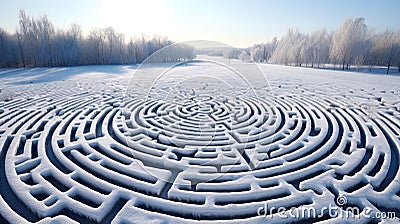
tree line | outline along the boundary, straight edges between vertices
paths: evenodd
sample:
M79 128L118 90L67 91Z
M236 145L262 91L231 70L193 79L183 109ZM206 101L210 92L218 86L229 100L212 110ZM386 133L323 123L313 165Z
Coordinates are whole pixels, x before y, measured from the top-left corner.
M0 28L0 67L38 67L61 66L95 65L114 64L135 64L142 63L148 56L161 49L174 43L166 37L156 36L148 38L144 35L126 40L124 34L117 32L111 27L101 29L97 28L92 30L85 37L80 26L74 23L68 30L56 29L46 15L36 18L30 17L21 9L19 17L19 25L15 32L11 34ZM165 62L180 61L195 58L194 48L183 45L173 45L169 50L170 54L164 54L156 57L152 57L153 62Z
M367 66L371 69L374 66L384 66L387 68L386 73L388 74L391 67L397 67L400 73L400 30L386 30L380 33L377 33L366 25L364 18L347 18L335 32L328 32L325 30L319 30L310 34L303 33L298 30L291 29L280 39L275 38L270 42L263 44L258 44L243 50L256 62L266 62L287 65L313 67L320 67L330 63L336 68L347 70L354 66L358 69L362 66ZM245 54L236 54L237 58L246 60ZM225 56L232 56L232 54L226 53Z

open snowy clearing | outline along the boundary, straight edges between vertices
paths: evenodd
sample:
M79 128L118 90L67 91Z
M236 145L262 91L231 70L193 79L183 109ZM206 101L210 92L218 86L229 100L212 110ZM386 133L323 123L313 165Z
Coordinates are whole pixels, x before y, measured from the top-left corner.
M171 68L158 65L142 69L138 76L131 79L137 66L94 66L65 68L0 70L0 181L0 222L26 223L48 223L55 220L62 222L101 223L183 223L195 221L227 223L231 222L280 223L300 221L310 222L341 223L344 219L329 216L322 208L337 205L340 211L350 208L371 208L373 214L394 212L400 218L400 176L399 165L400 135L400 76L391 76L299 68L259 64L269 81L265 82L259 77L251 77L252 70L241 64L236 69L250 72L250 76L241 76L223 66L209 62L198 61ZM298 208L309 207L325 214L310 219L277 217L277 211L264 215L266 203L270 207ZM398 220L364 218L345 221L362 223ZM149 69L160 77L146 76Z

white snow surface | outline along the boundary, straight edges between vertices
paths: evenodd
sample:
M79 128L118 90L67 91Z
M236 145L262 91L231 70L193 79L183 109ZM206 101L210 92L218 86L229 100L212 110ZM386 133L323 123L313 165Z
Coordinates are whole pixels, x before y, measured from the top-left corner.
M343 219L326 216L314 219L272 218L258 215L257 211L267 203L269 207L312 207L317 210L330 205L337 206L338 197L345 196L349 207L371 208L373 212L395 212L398 218L400 211L400 181L399 160L400 138L400 76L393 76L257 64L262 72L255 75L254 67L231 60L225 66L207 61L198 61L173 67L169 65L133 66L91 66L62 68L0 69L0 194L0 220L15 223L184 223L192 222L242 223L281 223L300 222L342 223ZM372 220L362 218L348 222L367 223Z

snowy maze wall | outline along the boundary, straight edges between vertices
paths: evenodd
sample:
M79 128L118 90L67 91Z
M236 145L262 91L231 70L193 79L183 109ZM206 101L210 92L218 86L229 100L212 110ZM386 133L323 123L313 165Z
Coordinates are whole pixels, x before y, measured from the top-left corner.
M312 206L316 208L336 204L338 196L347 196L347 205L361 208L370 207L375 211L395 211L399 217L400 207L399 160L400 136L399 91L387 92L384 98L372 99L376 104L368 109L351 103L358 101L354 96L365 95L363 90L351 90L349 95L326 93L306 93L311 86L287 82L282 86L280 80L273 80L274 98L225 97L233 92L204 91L209 84L199 83L196 89L184 87L175 100L179 105L167 100L153 99L122 98L123 87L119 83L89 82L76 83L71 81L55 82L46 86L46 91L40 85L18 92L18 100L0 103L0 136L1 222L47 222L53 219L64 221L114 223L141 221L172 222L202 220L206 222L214 220L266 221L256 213L267 202L269 207L289 207ZM333 220L327 214L312 221ZM280 222L289 220L273 219L268 222Z

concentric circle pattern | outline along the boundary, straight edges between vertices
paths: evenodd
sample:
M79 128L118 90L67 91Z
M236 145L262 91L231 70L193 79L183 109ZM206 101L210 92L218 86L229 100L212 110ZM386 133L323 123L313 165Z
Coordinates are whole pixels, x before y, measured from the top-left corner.
M206 222L266 222L265 217L258 215L259 208L266 205L286 208L306 206L321 208L330 204L337 206L338 197L346 196L348 206L363 208L367 206L378 212L394 211L399 217L400 207L399 160L400 134L399 89L386 93L384 98L367 98L370 105L356 104L358 94L366 90L340 90L339 94L328 94L297 82L272 79L273 98L258 93L268 90L267 84L252 91L232 85L215 76L180 79L167 74L154 83L145 98L134 95L123 97L124 85L119 83L89 82L76 83L71 81L56 82L40 95L41 87L33 85L30 89L35 95L23 91L18 94L23 100L0 103L0 130L1 218L18 222L47 222L51 220L103 223L134 223L140 216L140 222L189 222L199 220ZM341 221L326 214L309 221ZM181 70L188 74L195 68L181 65ZM269 219L271 223L287 222L291 220Z

